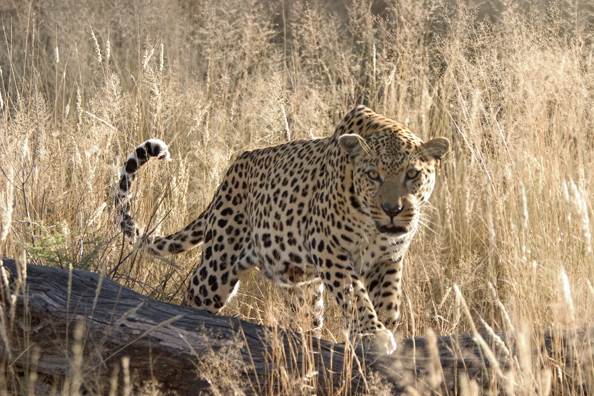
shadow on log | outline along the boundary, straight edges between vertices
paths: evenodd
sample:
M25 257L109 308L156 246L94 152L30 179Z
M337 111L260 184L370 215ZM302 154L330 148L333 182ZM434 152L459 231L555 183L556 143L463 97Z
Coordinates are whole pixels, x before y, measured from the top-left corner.
M195 395L216 387L221 394L232 394L236 391L248 394L337 394L417 393L458 394L464 387L499 390L521 385L536 391L552 387L552 391L586 393L592 389L592 330L583 330L551 334L536 333L523 337L503 334L474 336L466 335L419 338L400 340L396 353L390 356L371 356L364 351L282 330L255 325L232 317L217 316L192 308L156 301L92 272L28 265L25 273L12 259L3 259L0 305L3 311L1 315L0 364L20 370L36 370L40 375L60 379L69 386L81 387L99 394L107 394L112 383L122 385L127 377L138 385L149 381L164 391L175 391L180 395Z

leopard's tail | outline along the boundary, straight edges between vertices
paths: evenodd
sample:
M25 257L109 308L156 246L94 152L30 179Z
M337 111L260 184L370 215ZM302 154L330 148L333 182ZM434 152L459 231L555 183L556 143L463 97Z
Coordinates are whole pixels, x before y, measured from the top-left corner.
M130 208L129 193L137 171L144 164L154 157L160 160L169 160L170 156L166 144L159 139L149 139L137 147L127 158L121 171L121 176L116 193L118 224L128 241L133 244L140 242L144 243L143 249L151 255L160 256L184 252L199 245L203 241L204 233L204 222L205 212L183 229L173 234L166 236L158 236L140 235L140 231L130 214Z
M130 191L137 172L144 164L154 157L160 160L169 160L170 158L167 146L163 141L156 139L149 139L141 144L129 155L120 172L120 178L116 192L117 217L118 225L122 230L127 240L131 243L135 243L140 232L130 213L129 191Z

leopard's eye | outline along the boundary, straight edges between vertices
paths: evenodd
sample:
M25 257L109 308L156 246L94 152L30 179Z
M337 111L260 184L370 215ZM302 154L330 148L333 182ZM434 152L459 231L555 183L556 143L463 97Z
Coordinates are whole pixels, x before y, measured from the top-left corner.
M407 179L411 180L416 178L421 173L417 170L413 169L410 169L406 174Z
M380 180L380 176L378 172L374 170L370 170L372 171L368 171L367 174L370 179L376 181Z

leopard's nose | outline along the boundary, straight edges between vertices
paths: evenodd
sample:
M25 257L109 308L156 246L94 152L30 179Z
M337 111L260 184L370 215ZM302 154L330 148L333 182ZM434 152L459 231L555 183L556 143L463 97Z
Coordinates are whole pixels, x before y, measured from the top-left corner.
M397 204L393 206L388 203L383 203L382 206L383 211L391 218L393 218L403 211L403 206L399 204Z

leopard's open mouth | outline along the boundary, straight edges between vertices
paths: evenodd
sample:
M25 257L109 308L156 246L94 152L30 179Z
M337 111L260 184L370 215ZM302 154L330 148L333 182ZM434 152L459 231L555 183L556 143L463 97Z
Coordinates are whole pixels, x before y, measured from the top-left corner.
M402 226L398 226L392 223L390 223L383 226L379 227L378 228L379 232L392 235L395 236L400 236L405 234L409 232L408 231L407 228Z

